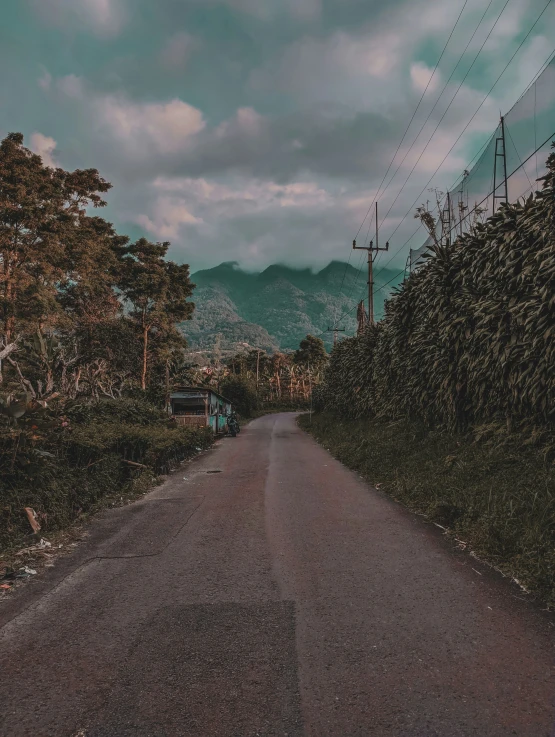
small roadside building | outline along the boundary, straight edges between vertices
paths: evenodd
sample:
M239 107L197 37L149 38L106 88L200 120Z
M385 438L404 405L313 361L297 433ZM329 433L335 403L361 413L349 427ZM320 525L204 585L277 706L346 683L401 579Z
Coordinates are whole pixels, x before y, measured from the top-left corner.
M168 409L170 414L180 425L196 427L211 427L215 434L228 432L227 418L232 410L231 402L210 388L202 387L179 387L170 394L170 405Z

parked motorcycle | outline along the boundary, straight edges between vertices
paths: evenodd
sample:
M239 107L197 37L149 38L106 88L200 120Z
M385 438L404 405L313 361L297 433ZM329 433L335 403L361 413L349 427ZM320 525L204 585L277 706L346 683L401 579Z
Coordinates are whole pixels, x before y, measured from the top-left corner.
M240 433L240 428L239 423L234 412L228 416L228 425L229 433L232 437L236 437L236 435Z

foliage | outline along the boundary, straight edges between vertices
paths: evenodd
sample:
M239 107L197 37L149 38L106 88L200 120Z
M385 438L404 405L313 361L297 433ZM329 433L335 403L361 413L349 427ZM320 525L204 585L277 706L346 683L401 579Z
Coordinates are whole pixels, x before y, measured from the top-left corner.
M144 238L130 245L126 236L117 235L112 225L91 212L106 204L101 197L112 187L93 169L69 172L44 166L41 158L24 147L22 134L12 132L0 144L0 545L29 530L22 507L31 505L41 516L44 531L60 528L119 488L123 490L137 473L159 473L211 440L210 431L175 427L161 411L172 382L183 375L186 342L174 324L190 318L193 308L188 266L166 260L169 243L150 243Z
M151 243L142 237L137 242L122 249L122 266L118 284L124 299L131 307L129 315L136 323L142 335L143 351L141 377L141 388L145 391L147 383L149 348L149 339L152 331L156 331L157 336L165 337L163 350L165 359L168 363L172 357L172 348L185 347L186 343L175 327L176 323L190 317L194 306L186 299L192 295L192 286L189 279L189 266L179 265L165 259L170 243Z
M385 319L358 337L342 341L332 353L322 390L317 397L318 403L346 416L359 417L373 415L394 419L416 418L430 427L444 426L456 431L494 420L506 422L509 428L524 424L551 425L555 419L555 214L555 153L548 158L548 173L543 180L543 188L523 202L504 206L493 216L451 245L434 245L425 264L412 274L386 306Z
M308 369L312 368L316 370L321 370L327 362L328 356L322 339L309 334L300 343L299 349L294 353L294 363Z
M15 394L24 391L33 399L48 400L54 397L120 397L138 385L144 390L154 382L167 388L183 363L185 342L174 323L190 318L194 306L188 300L192 292L188 267L165 260L169 244L152 244L143 239L129 245L128 238L117 234L111 224L89 211L106 205L102 197L111 187L94 169L70 172L44 166L41 158L24 147L22 134L12 132L0 144L0 382L3 404L9 404Z
M0 312L5 344L9 344L22 327L36 327L57 315L58 284L67 284L84 263L82 270L86 271L93 261L97 261L97 270L101 272L104 257L108 256L111 232L105 233L106 238L99 237L95 230L95 219L86 215L86 206L91 205L97 207L105 204L100 196L111 187L94 170L66 172L61 169L50 169L42 165L41 158L23 147L23 135L12 132L0 143Z
M0 549L23 538L31 532L23 509L30 506L37 512L44 534L65 527L81 514L95 508L108 496L121 492L140 475L166 473L180 461L212 443L212 433L208 428L196 429L177 426L155 407L144 400L121 399L100 401L92 404L81 402L57 403L57 406L32 408L18 420L17 426L0 425Z
M159 423L168 419L166 415L152 403L148 402L141 393L136 399L126 398L115 400L104 398L94 402L75 401L64 406L64 413L73 424L108 423L119 423L133 425L142 425L147 426Z
M537 428L525 434L509 434L504 425L491 424L477 428L472 434L464 435L429 429L422 423L403 420L389 423L376 419L344 419L335 414L326 412L300 418L300 425L312 434L342 462L415 511L424 514L431 520L450 529L474 551L507 574L514 576L545 601L555 604L555 437L552 432Z
M233 406L237 413L244 417L251 417L258 408L258 400L256 392L256 386L248 378L238 375L228 375L220 385L220 390L223 395L232 402Z
M301 342L299 349L295 354L275 353L271 356L259 349L240 353L228 359L225 373L235 377L240 377L255 390L261 408L272 408L285 407L298 409L309 405L313 388L319 384L325 364L328 358L322 340L308 334Z

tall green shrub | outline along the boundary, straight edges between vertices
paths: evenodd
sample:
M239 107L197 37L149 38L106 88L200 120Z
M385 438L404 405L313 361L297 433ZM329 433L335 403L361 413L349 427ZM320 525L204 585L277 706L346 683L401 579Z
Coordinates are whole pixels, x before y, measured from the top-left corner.
M426 263L407 279L395 296L386 305L384 321L357 337L343 341L333 350L318 403L347 416L377 415L392 418L412 418L422 420L429 426L445 426L458 431L472 424L502 419L510 426L515 422L550 424L555 420L555 154L547 161L548 171L541 190L523 202L502 206L493 217L449 246L433 246Z

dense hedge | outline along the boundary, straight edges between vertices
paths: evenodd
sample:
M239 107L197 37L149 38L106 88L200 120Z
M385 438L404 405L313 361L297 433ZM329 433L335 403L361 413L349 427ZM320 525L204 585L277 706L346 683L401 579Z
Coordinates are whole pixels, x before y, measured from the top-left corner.
M383 417L419 419L431 427L444 426L459 431L470 425L497 420L505 422L551 425L555 417L555 155L551 154L541 190L524 202L505 206L471 234L462 235L451 247L434 247L426 263L407 279L397 295L387 302L384 320L361 336L341 342L332 353L324 384L315 398L318 405L348 416L360 417L370 414Z
M0 548L6 547L31 531L23 508L30 507L37 511L44 534L65 527L81 514L97 507L103 498L125 489L139 475L145 472L153 475L167 472L180 461L209 446L213 441L212 430L178 427L154 406L140 400L106 400L95 404L75 403L29 412L14 426L0 428Z

